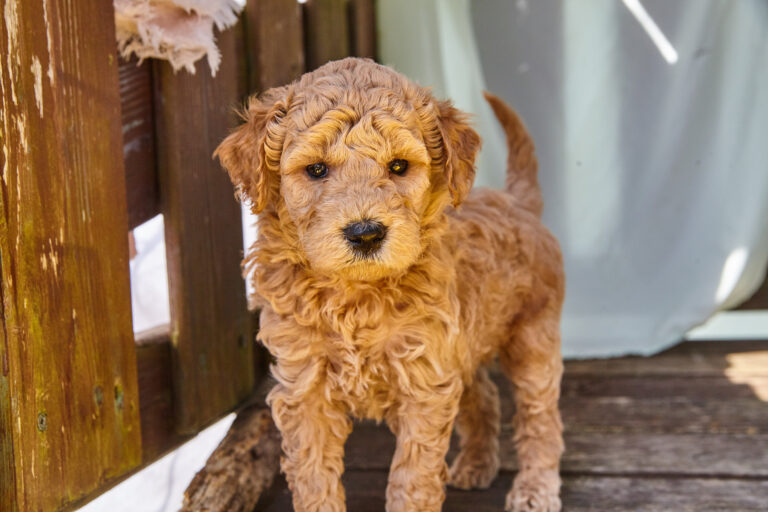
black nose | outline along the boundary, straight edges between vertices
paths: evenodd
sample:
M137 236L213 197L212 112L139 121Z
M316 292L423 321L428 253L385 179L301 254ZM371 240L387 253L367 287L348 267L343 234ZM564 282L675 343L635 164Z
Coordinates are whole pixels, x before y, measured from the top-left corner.
M343 234L355 252L365 255L369 255L377 251L381 246L386 235L387 228L382 224L375 221L365 219L361 221L348 224L343 230Z

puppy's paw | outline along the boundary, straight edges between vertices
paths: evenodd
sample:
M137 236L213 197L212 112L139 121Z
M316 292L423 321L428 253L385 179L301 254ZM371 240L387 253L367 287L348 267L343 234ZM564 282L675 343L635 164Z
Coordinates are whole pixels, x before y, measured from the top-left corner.
M526 470L520 472L514 480L513 486L506 498L505 512L561 512L561 501L559 497L560 479L557 470Z
M450 486L457 488L466 490L473 489L484 489L489 488L496 477L499 469L499 460L496 453L480 454L469 452L461 451L457 456L450 469L448 482Z

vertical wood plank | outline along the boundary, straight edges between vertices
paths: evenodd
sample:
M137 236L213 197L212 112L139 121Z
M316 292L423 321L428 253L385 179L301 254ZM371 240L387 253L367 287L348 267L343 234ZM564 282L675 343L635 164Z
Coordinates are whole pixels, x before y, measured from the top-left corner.
M350 33L351 31L351 50L353 55L360 57L367 57L376 60L377 56L377 38L375 18L375 0L350 0L349 5Z
M307 70L313 70L331 60L341 59L350 55L350 43L349 20L347 8L347 0L308 0L304 6L305 34L305 53Z
M249 67L249 92L262 91L277 86L287 84L300 76L304 70L304 45L302 13L301 5L294 0L248 0L245 9L246 30Z
M177 432L174 413L172 353L167 333L163 333L158 339L143 340L137 339L138 380L140 396L142 436L143 464L149 464L188 438Z
M158 168L162 209L164 213L170 298L174 396L177 429L182 433L195 432L221 415L249 395L254 383L253 357L244 285L240 269L242 254L241 212L227 175L212 158L213 151L237 121L233 110L243 93L238 36L242 34L234 29L217 35L223 58L217 76L212 78L206 61L198 62L195 76L185 72L174 73L168 63L158 63L155 69L158 146Z
M134 57L128 60L119 58L119 72L124 156L128 207L129 226L133 228L155 216L159 211L158 187L156 169L152 68L151 62L144 62L139 67L137 59Z
M2 170L0 185L0 239L2 283L2 331L0 339L0 469L0 511L48 511L62 508L138 466L142 460L135 353L131 323L125 182L113 9L110 2L63 0L3 0L0 24L0 71Z
M13 429L13 421L14 413L10 405L11 395L9 377L9 367L8 340L9 334L6 327L5 312L3 307L3 316L0 325L2 339L0 339L0 363L2 367L0 374L0 509L15 512L19 511L17 496L17 489ZM2 286L2 300L5 304L4 292L6 286ZM2 260L0 260L0 271L2 271ZM5 281L5 273L1 274Z

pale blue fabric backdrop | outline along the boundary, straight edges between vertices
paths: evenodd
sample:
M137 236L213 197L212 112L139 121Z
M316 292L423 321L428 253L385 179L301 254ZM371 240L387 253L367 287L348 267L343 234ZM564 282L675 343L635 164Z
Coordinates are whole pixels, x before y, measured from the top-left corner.
M498 186L503 180L505 151L499 130L480 94L484 87L502 96L521 113L537 142L545 201L545 220L559 238L565 253L568 288L563 327L565 355L575 356L650 353L676 341L721 308L746 298L763 279L768 251L768 3L761 0L651 0L531 1L515 0L386 0L377 3L381 59L424 85L433 85L438 95L452 98L459 107L473 113L485 144L479 163L478 185Z

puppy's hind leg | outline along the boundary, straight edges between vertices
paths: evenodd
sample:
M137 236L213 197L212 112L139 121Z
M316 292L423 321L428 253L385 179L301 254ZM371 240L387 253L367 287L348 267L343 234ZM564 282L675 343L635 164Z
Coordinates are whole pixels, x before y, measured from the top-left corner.
M458 415L456 419L456 430L460 438L460 450L452 464L449 474L449 485L461 489L488 488L498 474L499 466L499 453L500 409L498 390L489 377L486 368L479 367L472 383L465 388L460 402Z
M558 403L563 366L560 350L559 313L555 308L546 308L531 318L527 318L518 325L510 342L500 348L500 360L506 374L513 384L516 411L513 423L519 470L506 500L506 512L556 512L561 509L560 494L559 460L564 448Z

